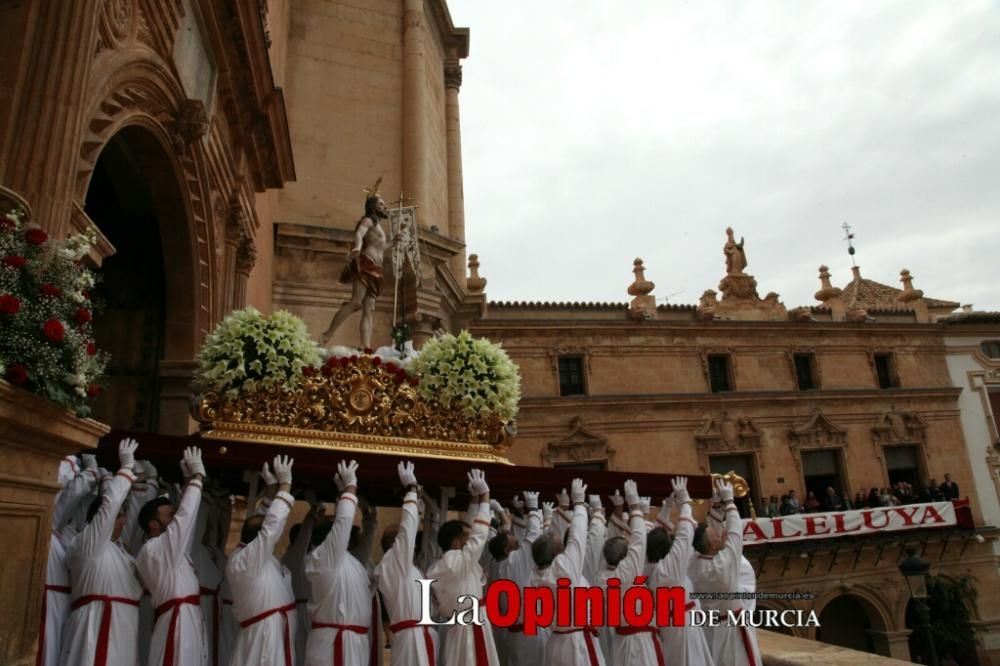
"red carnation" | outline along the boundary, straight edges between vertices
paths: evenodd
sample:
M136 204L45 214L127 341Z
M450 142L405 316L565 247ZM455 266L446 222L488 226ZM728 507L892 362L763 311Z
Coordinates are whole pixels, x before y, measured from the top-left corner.
M328 377L332 375L333 371L332 367L328 365L324 365L321 369L321 373L325 376Z
M41 293L45 296L52 297L57 297L61 296L61 290L50 283L45 283L40 288Z
M416 387L419 383L419 378L415 376L411 376L413 377L409 377L408 381L411 386Z
M12 295L2 295L0 298L0 314L11 315L17 314L20 310L21 304L20 300L16 297Z
M374 350L370 347L366 347L362 350L364 354L369 355L373 354Z
M394 382L397 384L401 384L406 380L406 375L404 371L400 371L394 374Z
M358 361L358 357L357 355L353 355L349 357L349 362L352 363L352 364L357 362Z
M41 229L33 228L25 232L25 239L28 243L39 246L45 243L48 238L48 234Z
M316 373L316 369L312 367L304 367L302 370L302 374L307 377L310 377L315 375Z
M387 362L385 366L386 370L392 373L395 373L399 368L392 362Z
M16 229L16 220L8 215L4 215L3 217L0 217L0 230L6 231Z
M28 375L24 366L20 364L16 364L7 369L5 376L6 380L15 385L20 386L26 383L28 379Z
M92 356L96 355L97 351L96 345L92 342L88 342L86 346L86 351L87 355Z
M77 324L81 326L85 324L90 321L92 317L90 311L84 308L78 308L74 316L74 320Z
M63 340L65 333L64 325L57 319L48 319L43 326L43 332L48 340L52 342L60 342Z
M93 398L99 395L103 390L101 386L94 384L92 384L87 387L86 392L88 398Z
M15 269L23 267L27 261L25 257L17 255L9 255L2 258L2 263L7 266Z
M377 366L381 366L382 362L381 358L376 356L372 360L372 364L377 367Z

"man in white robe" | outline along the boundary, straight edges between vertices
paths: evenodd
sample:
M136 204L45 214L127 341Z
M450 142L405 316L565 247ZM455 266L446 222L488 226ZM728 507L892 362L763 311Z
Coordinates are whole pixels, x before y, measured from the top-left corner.
M150 642L148 666L208 666L208 654L199 583L189 552L200 502L205 471L200 449L188 446L184 452L181 465L187 484L176 512L165 497L152 499L140 509L137 521L147 539L135 560L139 578L150 593L155 617Z
M599 573L599 582L606 590L608 579L615 578L619 580L623 590L629 589L643 572L645 564L647 533L645 519L635 481L629 480L624 484L625 500L629 507L628 540L619 537L607 541L604 549L605 569ZM611 655L610 664L645 666L664 666L662 648L655 624L645 626L622 626L614 628L614 638L610 643Z
M490 571L490 582L498 580L512 580L521 590L530 585L534 574L534 564L531 554L531 544L542 534L542 516L538 508L538 493L525 491L524 505L528 511L524 531L520 539L511 534L502 533L490 540L488 546L492 553L494 561ZM522 609L516 623L506 628L494 628L499 657L503 666L531 666L542 663L546 636L544 630L533 636L524 635L524 617ZM506 612L505 596L501 596L502 611Z
M692 540L697 523L693 520L690 496L687 490L687 477L677 477L672 480L674 501L680 504L680 513L676 532L672 539L666 529L654 529L648 536L646 557L654 566L647 584L655 591L659 587L683 587L685 591L685 626L660 626L660 636L663 644L664 662L672 666L712 666L713 662L710 649L702 628L693 625L692 612L701 610L699 601L691 598L693 587L688 574L692 553ZM664 501L664 508L657 520L664 525L670 520L667 516L668 503Z
M695 533L693 544L698 556L690 565L689 571L695 591L702 593L731 593L739 591L743 541L742 521L733 500L733 489L730 484L717 480L716 485L719 496L725 507L725 537L721 548L712 545L707 526L699 526ZM720 625L711 632L711 652L715 663L736 666L762 666L759 650L747 627L727 625L727 611L740 611L744 607L740 599L702 598L701 605L708 610L717 610L720 615Z
M338 463L337 484L342 491L338 500L332 526L324 542L305 557L305 571L313 595L309 602L309 614L312 621L306 649L306 666L364 666L369 664L370 655L372 592L367 568L349 552L350 541L354 517L357 509L357 462Z
M480 561L489 531L490 523L489 489L482 470L470 470L468 489L474 503L478 505L477 515L470 526L462 521L448 521L441 526L438 535L439 544L444 552L441 557L427 572L427 578L435 581L432 586L442 614L448 619L457 611L466 611L472 607L472 601L466 597L483 598L484 573ZM444 637L441 649L441 666L500 666L492 630L485 612L481 612L483 624L450 626Z
M418 504L418 487L413 464L400 462L398 468L400 481L406 491L402 506L401 518L397 529L387 528L382 541L384 555L375 570L375 575L388 615L392 634L391 643L391 666L434 666L437 648L437 637L433 627L418 625L421 614L420 590L416 581L425 577L414 563L416 535L419 523Z
M241 628L232 651L230 666L294 666L294 634L297 621L290 574L273 555L274 548L283 533L286 520L295 500L290 495L293 461L286 456L275 456L273 464L275 477L278 483L276 494L264 517L253 515L245 521L241 534L241 542L228 559L225 572L232 592L232 611Z
M317 513L322 509L322 504L312 491L307 491L306 498L311 508L301 523L294 526L289 530L289 544L281 560L282 564L291 572L293 591L297 608L297 629L295 638L296 652L296 666L301 666L305 663L306 647L309 631L309 624L306 620L309 616L307 605L310 597L310 585L305 573L305 560L315 524Z
M561 538L550 533L540 537L532 544L532 555L538 569L532 582L537 586L546 586L552 589L555 597L558 578L568 578L571 587L588 587L589 584L583 575L587 529L587 513L584 502L586 487L580 479L573 479L571 487L571 494L573 505L568 539L563 547ZM605 661L597 640L597 629L591 625L574 625L567 627L551 627L545 650L545 662L551 666L605 666ZM560 612L556 602L556 613Z
M134 560L119 541L125 519L123 506L135 477L132 471L135 462L134 453L138 443L126 438L119 445L120 469L107 484L105 494L94 502L91 520L75 539L67 554L67 564L70 571L72 592L71 613L64 630L60 663L66 666L114 666L135 664L137 656L138 606L142 590L135 576Z

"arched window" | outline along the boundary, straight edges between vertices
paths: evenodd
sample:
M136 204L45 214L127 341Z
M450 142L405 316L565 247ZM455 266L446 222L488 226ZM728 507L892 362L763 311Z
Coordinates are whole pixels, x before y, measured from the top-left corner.
M980 348L983 354L992 359L1000 359L1000 340L987 340L989 341L984 341L980 344Z

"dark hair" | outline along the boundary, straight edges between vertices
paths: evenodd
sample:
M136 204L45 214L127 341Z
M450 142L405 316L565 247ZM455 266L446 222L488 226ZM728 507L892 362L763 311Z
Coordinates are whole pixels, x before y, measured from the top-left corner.
M312 532L310 543L312 547L320 547L332 529L332 521L326 520L316 525Z
M667 530L662 527L656 527L647 534L646 557L649 562L658 562L664 558L670 551L674 540L672 536Z
M537 567L542 568L548 567L559 553L559 540L556 535L549 533L536 538L532 545L532 557Z
M170 506L172 502L166 497L155 497L144 504L139 511L137 519L138 526L147 537L149 536L148 525L151 520L158 520L159 508L163 506Z
M462 520L449 520L440 526L437 536L438 544L443 551L451 550L451 543L457 538L461 537L465 529L470 526Z
M628 546L627 542L624 538L619 536L606 540L603 549L603 556L607 564L611 566L616 566L625 556L627 552Z
M707 529L709 527L704 523L700 523L695 530L692 545L695 550L700 554L704 555L710 553L710 547Z
M93 518L100 509L104 496L99 494L90 504L87 511L86 518L87 523L91 522Z
M375 208L379 199L381 198L380 195L374 195L366 198L364 208L365 212L364 216L373 220L374 222L376 219L376 213Z
M391 525L385 528L381 537L380 542L383 552L387 552L392 548L397 536L399 532L400 527L397 523L396 525Z
M254 540L262 527L264 520L262 516L254 515L246 519L241 530L241 535L240 539L242 544L249 544Z
M500 533L489 540L487 545L489 552L495 561L499 562L504 560L508 555L508 535L505 533Z

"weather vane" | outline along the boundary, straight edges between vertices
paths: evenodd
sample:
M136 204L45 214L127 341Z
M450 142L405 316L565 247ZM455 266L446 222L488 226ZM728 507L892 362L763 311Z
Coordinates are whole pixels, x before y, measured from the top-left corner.
M857 266L854 257L856 251L852 242L855 236L851 231L850 225L845 221L842 227L846 233L844 240L846 240L848 244L848 252L852 259L852 266Z

